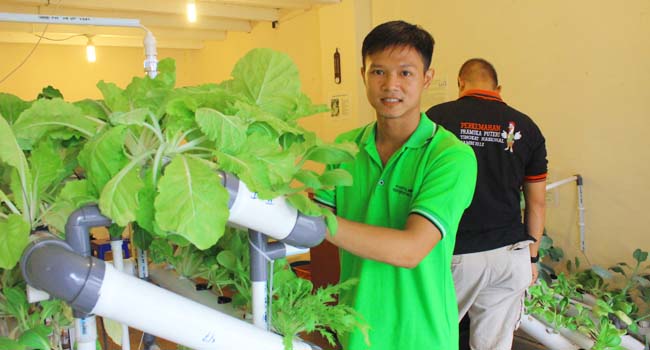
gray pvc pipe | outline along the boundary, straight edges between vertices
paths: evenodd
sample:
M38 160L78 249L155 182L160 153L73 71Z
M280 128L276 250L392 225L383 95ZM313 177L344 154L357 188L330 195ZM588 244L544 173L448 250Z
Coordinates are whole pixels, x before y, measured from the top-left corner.
M96 304L99 298L99 292L105 273L105 262L91 256L82 256L77 253L65 242L46 232L35 233L36 238L28 246L24 251L20 263L23 277L29 285L47 292L51 295L65 301L77 312L89 314Z
M86 257L91 255L91 251L89 234L90 228L111 225L112 221L101 213L97 205L88 205L77 210L70 215L65 225L66 241L73 250Z
M308 216L298 212L298 217L294 227L287 237L286 237L281 241L283 242L296 247L309 248L319 245L324 240L326 231L326 225L323 217Z

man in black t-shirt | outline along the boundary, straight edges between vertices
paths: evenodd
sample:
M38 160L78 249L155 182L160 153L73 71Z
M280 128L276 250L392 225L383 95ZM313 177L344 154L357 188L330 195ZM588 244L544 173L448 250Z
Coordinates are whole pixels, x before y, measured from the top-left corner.
M545 191L547 167L545 140L537 125L527 116L504 103L501 98L496 71L490 63L482 59L470 59L461 66L458 78L459 99L432 107L426 113L433 121L454 133L459 139L472 147L476 155L478 166L477 184L472 203L462 217L458 231L452 266L460 316L470 315L470 348L475 349L511 349L513 334L521 314L525 290L537 277L536 264L540 239L543 233L545 212ZM521 217L520 194L523 189L526 206L523 223Z

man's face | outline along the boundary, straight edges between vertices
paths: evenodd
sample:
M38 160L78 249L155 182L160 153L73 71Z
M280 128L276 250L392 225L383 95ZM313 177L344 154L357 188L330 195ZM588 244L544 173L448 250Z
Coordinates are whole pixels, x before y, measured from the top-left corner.
M375 110L378 118L394 119L406 117L414 117L419 118L420 112L420 99L422 91L429 85L433 76L433 70L424 71L424 63L418 52L413 47L390 47L382 51L367 56L365 60L365 66L362 70L362 74L366 88L367 98Z

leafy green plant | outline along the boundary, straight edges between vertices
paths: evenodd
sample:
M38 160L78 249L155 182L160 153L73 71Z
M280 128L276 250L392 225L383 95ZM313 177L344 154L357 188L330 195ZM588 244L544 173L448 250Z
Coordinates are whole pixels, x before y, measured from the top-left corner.
M17 287L4 287L0 293L0 314L10 315L16 320L17 325L14 329L10 330L8 337L0 337L0 349L45 349L49 350L53 344L58 344L58 335L61 334L62 327L66 327L71 324L72 316L70 309L63 302L58 300L50 301L43 301L37 304L32 305L28 304L24 288ZM52 340L50 338L51 335L55 335Z
M175 74L173 61L164 60L159 63L160 74L155 78L135 78L125 90L105 81L99 83L108 112L108 124L85 144L79 155L79 162L95 192L99 194L99 208L121 227L135 221L145 231L163 237L172 234L180 235L199 249L206 249L214 245L223 234L228 215L227 204L228 194L221 184L217 169L234 173L264 200L285 194L292 204L307 215L328 215L332 231L335 222L331 213L306 200L300 192L307 188L321 188L350 183L350 175L336 169L319 174L303 168L307 162L338 163L351 160L356 148L351 144L326 144L297 124L296 119L325 110L324 106L314 106L301 91L297 70L287 56L270 50L258 49L252 51L238 62L232 73L233 79L221 83L181 89L174 89Z
M556 276L555 270L551 267L550 263L556 263L560 261L564 257L564 253L562 249L553 245L553 240L547 233L545 228L542 236L538 253L539 260L538 264L540 277L550 284L554 276Z
M50 223L48 217L66 217L74 208L53 205L58 200L69 200L70 190L64 191L77 165L76 157L83 137L91 136L103 125L102 121L85 115L82 109L59 99L43 99L28 103L4 93L0 101L8 103L0 108L3 114L0 120L0 172L0 181L0 268L10 268L14 266L27 243L29 233L32 229ZM59 222L58 227L60 231L63 225Z
M285 349L291 350L293 338L302 333L318 332L332 347L336 345L335 335L350 332L355 329L359 329L366 337L366 343L370 346L367 334L369 327L355 310L349 306L344 304L331 305L336 302L336 296L342 291L353 287L358 282L354 280L348 280L342 283L313 290L313 285L310 281L297 277L290 269L286 269L279 274L274 283L272 310L272 324L274 329L284 336Z

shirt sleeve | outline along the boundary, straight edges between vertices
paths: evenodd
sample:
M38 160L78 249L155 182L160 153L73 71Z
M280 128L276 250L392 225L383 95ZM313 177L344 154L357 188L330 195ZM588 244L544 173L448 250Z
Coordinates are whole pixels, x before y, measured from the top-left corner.
M450 234L454 240L459 223L464 211L471 203L475 188L477 173L477 164L475 155L471 148L463 144L459 144L442 154L429 164L420 190L413 202L410 212L424 217L433 223L439 230L443 238Z
M531 156L527 165L525 169L525 182L535 182L542 181L546 180L548 168L547 153L545 145L545 138L537 128L539 142L537 142L536 147L533 148Z

